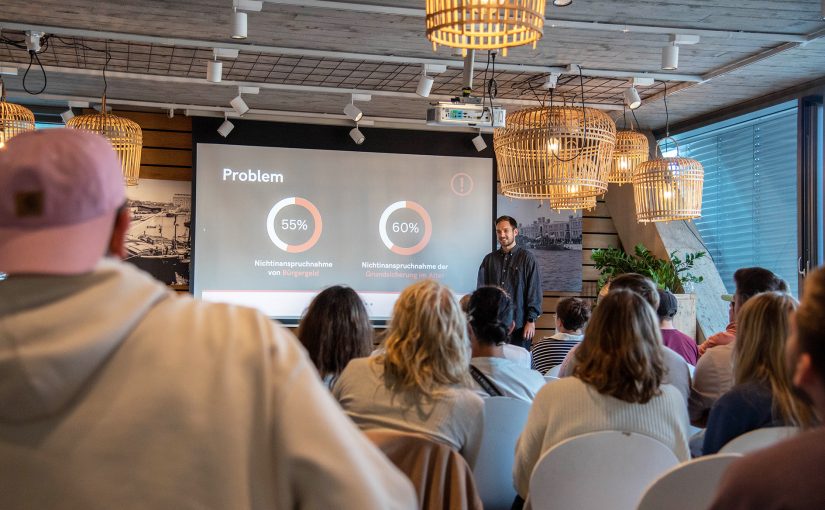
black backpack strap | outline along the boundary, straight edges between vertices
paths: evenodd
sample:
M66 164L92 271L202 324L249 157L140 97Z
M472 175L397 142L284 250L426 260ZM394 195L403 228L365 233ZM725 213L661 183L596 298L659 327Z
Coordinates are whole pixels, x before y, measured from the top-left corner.
M503 396L503 393L493 384L491 380L480 371L477 367L470 365L470 371L471 375L476 382L481 386L483 390L491 396Z

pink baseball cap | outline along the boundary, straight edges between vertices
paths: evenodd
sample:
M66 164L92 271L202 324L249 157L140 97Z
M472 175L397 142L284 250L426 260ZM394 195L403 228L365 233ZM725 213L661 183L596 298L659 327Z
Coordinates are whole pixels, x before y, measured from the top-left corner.
M117 210L125 203L126 198L120 163L110 143L100 135L73 129L48 129L17 135L0 148L0 272L8 274L77 274L91 271L107 251Z

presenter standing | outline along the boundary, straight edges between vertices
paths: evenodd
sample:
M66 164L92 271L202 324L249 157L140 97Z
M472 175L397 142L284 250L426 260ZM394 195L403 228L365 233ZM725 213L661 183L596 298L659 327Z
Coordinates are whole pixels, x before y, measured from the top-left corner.
M510 337L510 343L522 347L530 349L535 332L535 321L541 313L542 298L541 279L539 268L532 254L525 248L516 245L516 238L518 231L516 220L509 216L501 216L496 220L495 229L500 248L486 255L479 268L477 286L492 285L503 288L512 298L514 305L514 317L515 327Z

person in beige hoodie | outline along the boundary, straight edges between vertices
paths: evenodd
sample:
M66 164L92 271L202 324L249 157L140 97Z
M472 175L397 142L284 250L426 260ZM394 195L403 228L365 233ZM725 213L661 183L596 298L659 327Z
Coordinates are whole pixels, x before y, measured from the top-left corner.
M136 509L417 508L413 486L350 422L327 392L302 347L290 332L252 309L200 302L171 292L144 272L104 254L122 255L128 216L119 162L108 141L96 134L62 129L17 135L0 152L0 508Z

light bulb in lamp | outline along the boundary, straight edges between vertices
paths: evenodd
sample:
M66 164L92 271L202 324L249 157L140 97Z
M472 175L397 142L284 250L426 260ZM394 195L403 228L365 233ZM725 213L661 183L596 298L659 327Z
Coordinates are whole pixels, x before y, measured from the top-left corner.
M663 193L664 198L666 199L670 199L672 196L672 192L669 190L665 190Z
M627 158L625 157L620 157L618 160L618 166L620 170L625 170L629 168L629 162Z
M547 150L552 153L554 154L558 154L559 150L560 141L556 138L550 138L548 141L547 146Z

